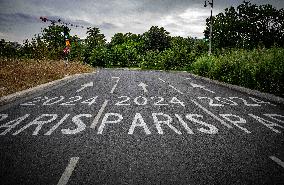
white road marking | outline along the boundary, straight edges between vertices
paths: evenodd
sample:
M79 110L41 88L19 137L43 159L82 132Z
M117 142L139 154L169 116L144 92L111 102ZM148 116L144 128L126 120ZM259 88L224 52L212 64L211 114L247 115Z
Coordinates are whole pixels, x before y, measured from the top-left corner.
M278 130L274 127L278 127L284 129L284 126L278 124L273 122L260 117L253 114L247 114L252 117L256 120L261 123L265 126L270 129L276 133L280 133L282 132Z
M196 129L199 130L201 132L209 134L216 134L218 133L218 129L213 125L209 124L197 119L198 118L203 118L203 115L195 114L188 114L187 113L186 118L192 122L196 123L209 128L209 130L204 128L204 127Z
M0 121L1 121L7 118L8 118L8 114L0 114L0 118L1 116Z
M142 88L145 94L146 93L149 91L145 88L148 86L148 85L144 83L141 82L138 86L142 87Z
M189 128L187 124L182 118L180 115L176 114L175 115L176 117L182 125L186 130L188 134L194 134L194 131L193 133L192 129Z
M27 114L14 120L9 121L8 123L1 125L0 124L0 129L3 128L7 128L1 133L0 134L1 135L5 135L13 129L24 120L31 115L29 114Z
M119 77L112 77L113 79L117 79L116 82L116 83L111 90L111 92L109 93L113 94L115 89L116 89L116 87L120 79Z
M140 113L136 113L131 126L129 129L128 135L129 134L133 135L131 134L133 134L136 127L142 127L144 130L146 134L147 135L151 134L151 133L141 114Z
M164 134L164 133L161 127L162 123L164 125L166 125L176 133L180 135L183 134L172 125L170 124L174 121L173 120L168 114L160 113L152 113L152 118L153 116L154 123L159 134ZM158 116L162 116L167 119L165 120L160 120L159 121Z
M249 97L251 100L257 103L262 104L268 104L273 106L277 106L276 105L271 103L272 102L267 102L257 99L258 98Z
M74 170L79 159L79 157L72 157L69 162L69 163L61 177L57 185L65 185L69 182L68 181L72 174L73 170Z
M36 127L32 135L38 135L38 134L41 129L43 125L51 122L57 119L58 115L56 114L42 114L42 115L38 117L34 120L32 121L28 124L23 127L19 130L17 132L13 133L13 135L17 135L28 128L32 126L36 125ZM50 117L50 119L42 121L41 119L44 118L46 119L46 117Z
M184 93L182 92L173 86L172 85L168 85L179 93L182 94ZM160 78L158 78L159 80L165 83L166 83L166 81Z
M111 124L115 123L118 123L122 121L123 120L123 116L121 114L115 113L106 113L103 118L101 124L98 129L98 133L96 134L102 134L103 131L106 124L113 123ZM107 119L111 116L115 116L119 119L115 120L109 120Z
M159 80L165 83L167 82L163 80L164 79L158 78Z
M84 130L85 130L86 126L80 118L82 117L86 117L89 118L93 116L90 114L80 114L78 115L77 115L72 118L72 122L75 123L76 127L75 129L69 129L71 128L63 129L61 130L62 134L76 134Z
M105 108L108 103L109 100L105 100L103 104L98 113L94 119L90 127L91 128L93 128L93 130L96 126Z
M191 78L184 78L187 80L191 80Z
M268 157L279 165L284 168L284 162L279 159L278 158L274 156L272 156Z
M284 118L284 116L276 114L263 114L266 116L270 118L279 122L284 123L284 120L281 120L274 117L280 117Z
M64 122L70 115L71 114L67 114L55 125L46 133L43 135L50 135Z
M192 83L189 84L194 88L200 88L206 91L213 93L215 93L215 92L205 88L205 86L200 85Z
M205 112L220 122L220 123L228 128L234 128L232 126L228 124L224 121L218 117L208 110L202 106L194 100L191 100L191 101Z
M173 86L172 85L168 85L179 93L182 94L184 93L182 92Z
M246 120L239 116L231 114L218 114L226 120L242 130L246 133L248 134L252 133L249 130L239 125L240 124L247 123ZM230 118L235 118L233 119L232 119ZM234 119L236 118L238 119Z
M88 83L81 85L83 87L79 89L75 92L79 92L83 90L87 87L92 87L93 86L93 82L90 82Z

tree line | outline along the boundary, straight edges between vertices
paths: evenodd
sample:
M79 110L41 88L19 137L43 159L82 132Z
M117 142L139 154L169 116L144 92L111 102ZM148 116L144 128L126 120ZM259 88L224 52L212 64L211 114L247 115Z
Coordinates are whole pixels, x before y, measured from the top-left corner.
M191 65L200 57L207 55L210 19L206 19L206 28L204 31L205 39L200 39L189 37L171 36L169 32L162 27L152 26L149 30L142 34L126 33L117 33L112 37L110 42L107 42L103 33L96 27L89 27L87 30L87 35L86 39L81 39L76 35L70 36L71 44L71 51L68 57L71 60L78 60L94 66L111 67L136 67L152 69L179 70L185 70L190 69ZM244 3L236 7L227 8L221 13L213 17L213 35L212 42L214 55L224 54L232 49L244 49L251 50L255 48L284 47L284 13L283 9L277 9L269 5L262 5L258 6L250 3ZM17 58L50 59L57 60L66 58L63 52L65 45L65 41L63 33L65 26L52 24L42 30L43 31L30 40L25 40L22 45L6 41L2 39L0 42L1 56L9 58Z

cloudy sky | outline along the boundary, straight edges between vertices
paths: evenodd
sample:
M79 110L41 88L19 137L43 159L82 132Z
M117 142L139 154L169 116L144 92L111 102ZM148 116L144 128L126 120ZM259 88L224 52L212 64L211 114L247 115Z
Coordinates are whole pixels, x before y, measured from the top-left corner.
M64 21L85 26L85 28L72 28L71 34L75 34L82 38L86 38L86 27L93 26L99 27L109 41L114 34L120 32L125 33L129 32L136 33L142 33L148 30L153 25L162 26L174 36L178 35L185 37L189 36L203 38L203 31L205 27L205 21L206 17L210 16L210 7L204 8L204 0L0 0L0 38L6 40L22 42L25 38L32 38L35 34L40 33L41 29L49 25L40 21L39 16L45 16L50 19L60 19ZM226 7L239 5L244 0L214 0L214 8L213 15L217 14L223 11ZM284 7L284 0L251 0L251 3L258 4L270 4L279 9Z

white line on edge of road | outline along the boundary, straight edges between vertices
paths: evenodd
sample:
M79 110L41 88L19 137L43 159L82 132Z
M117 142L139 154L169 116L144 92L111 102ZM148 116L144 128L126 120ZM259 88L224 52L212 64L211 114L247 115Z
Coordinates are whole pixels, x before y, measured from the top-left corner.
M272 156L268 157L279 165L284 168L284 162L279 159L278 158L274 156Z
M94 119L90 127L91 128L93 128L93 130L96 126L105 108L108 103L109 100L105 100L98 113Z
M109 93L113 94L116 87L120 79L119 77L112 77L113 79L117 79L116 82L116 83L111 90L111 92Z
M57 185L65 185L69 182L68 181L72 174L73 170L74 170L79 159L79 157L72 157L69 162L69 163L61 177Z
M208 114L217 120L222 124L228 128L234 128L232 126L228 124L224 121L218 117L208 110L202 106L194 100L191 100L192 102Z

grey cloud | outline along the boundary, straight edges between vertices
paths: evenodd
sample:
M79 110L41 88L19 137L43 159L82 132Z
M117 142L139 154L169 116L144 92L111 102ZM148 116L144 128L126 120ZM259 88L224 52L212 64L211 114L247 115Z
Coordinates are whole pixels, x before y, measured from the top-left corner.
M40 18L38 18L32 15L25 14L21 13L17 13L11 14L0 13L0 25L3 22L11 23L15 22L19 23L20 22L35 22L35 21Z
M126 32L141 33L146 31L153 25L163 26L173 34L184 34L182 35L195 34L190 36L203 35L203 28L205 24L205 20L210 14L210 7L203 8L204 0L91 0L29 0L0 0L0 30L6 29L7 33L11 28L14 30L13 35L21 35L21 37L38 33L41 27L45 26L39 19L40 16L46 16L51 19L59 19L73 24L82 25L86 27L92 26L96 26L100 28L107 38L111 38L115 33L119 32L128 33ZM214 15L224 10L224 8L241 4L243 0L214 0ZM251 0L252 3L261 4L265 4L269 3L278 8L284 8L284 0ZM190 8L199 10L197 12L205 11L209 13L188 18L181 17L180 15ZM82 29L73 29L74 33L82 37L86 37L86 30ZM164 21L167 16L171 17L170 21ZM191 31L187 29L192 28Z
M116 25L111 23L103 22L102 24L98 25L99 28L104 29L114 29L119 27L117 26Z
M163 14L167 14L173 12L179 12L183 11L188 8L204 8L204 0L136 0L142 2L138 8L137 7L138 11L143 12L145 11L158 13ZM242 3L244 1L242 0L215 0L214 3L214 9L222 11L225 7L233 6L236 6ZM284 8L284 1L282 0L251 0L251 3L260 5L261 4L271 4L275 6L277 8Z
M180 25L173 23L169 23L171 24L166 24L165 27L169 27L173 29L177 29L179 26Z
M188 8L193 7L201 7L203 3L198 0L154 0L156 1L150 0L142 0L143 3L141 5L138 9L140 11L145 11L152 12L156 13L167 14L174 11L179 12L183 11Z
M38 16L21 13L17 13L11 14L0 13L0 25L11 25L16 23L17 24L23 24L36 23L41 22L40 17ZM88 22L84 20L72 20L68 19L58 16L45 16L50 20L54 20L56 21L60 19L61 21L72 24L77 25L87 26L91 26L92 25Z

